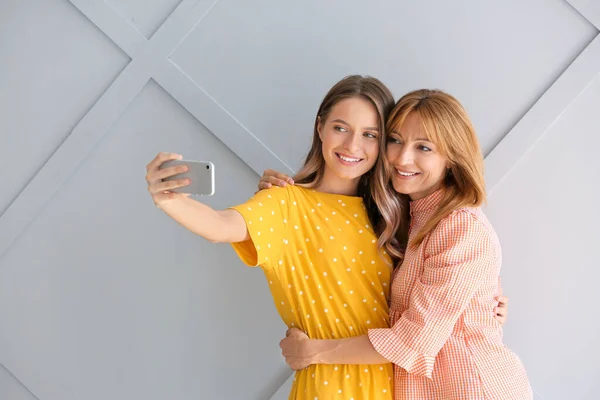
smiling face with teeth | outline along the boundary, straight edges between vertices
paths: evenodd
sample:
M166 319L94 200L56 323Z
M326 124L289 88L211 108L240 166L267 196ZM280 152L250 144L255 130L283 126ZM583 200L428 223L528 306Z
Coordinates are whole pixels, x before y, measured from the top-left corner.
M339 101L333 108L324 121L319 120L318 133L322 143L322 152L325 162L325 169L322 181L320 185L320 190L344 194L355 195L360 177L372 169L379 155L380 135L378 124L378 114L376 108L368 101L359 97L352 97Z
M436 145L429 140L425 132L421 118L417 112L411 112L406 117L399 129L393 131L388 135L387 152L387 158L393 169L392 182L395 190L400 193L408 195L414 201L425 197L442 187L449 165L448 159L440 153Z

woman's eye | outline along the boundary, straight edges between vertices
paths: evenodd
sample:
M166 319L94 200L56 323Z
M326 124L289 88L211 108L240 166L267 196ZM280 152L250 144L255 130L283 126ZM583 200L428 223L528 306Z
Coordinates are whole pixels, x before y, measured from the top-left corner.
M428 152L432 151L431 148L421 145L420 144L419 149L423 151Z
M343 127L339 126L335 126L334 129L337 131L342 132L346 132L347 130Z
M370 138L374 138L378 137L376 135L372 133L367 132L363 135L366 137Z
M391 137L389 138L388 139L388 143L397 144L401 144L399 140L395 138Z

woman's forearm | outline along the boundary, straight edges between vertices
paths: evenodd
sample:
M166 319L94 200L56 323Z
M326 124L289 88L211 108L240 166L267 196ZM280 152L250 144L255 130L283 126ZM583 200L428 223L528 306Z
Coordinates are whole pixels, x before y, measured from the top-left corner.
M197 234L212 242L225 242L232 243L247 240L249 236L244 219L237 211L231 209L220 211L215 210L210 207L191 198L186 197L161 205L161 209L173 219L181 225L192 232Z
M313 361L312 364L382 364L391 362L377 352L369 340L367 335L357 337L334 340L330 340L312 339L310 344Z

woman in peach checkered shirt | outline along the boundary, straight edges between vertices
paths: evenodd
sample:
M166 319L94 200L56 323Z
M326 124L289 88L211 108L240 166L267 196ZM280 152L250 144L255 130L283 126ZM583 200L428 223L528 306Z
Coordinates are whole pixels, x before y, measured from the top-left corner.
M456 99L440 91L420 90L406 95L397 103L388 120L388 142L385 166L376 171L384 182L391 182L393 187L385 198L377 198L379 209L395 210L395 214L385 218L389 228L382 235L387 245L399 238L402 244L402 232L408 232L408 242L404 249L404 261L395 271L391 292L391 328L370 329L367 335L337 340L311 340L301 331L292 328L281 344L284 356L292 368L301 369L311 364L377 364L389 361L394 363L395 399L532 399L532 394L525 370L519 358L502 343L502 328L489 310L494 308L499 289L498 280L501 263L501 249L495 232L479 207L485 200L482 154L472 125L464 109Z

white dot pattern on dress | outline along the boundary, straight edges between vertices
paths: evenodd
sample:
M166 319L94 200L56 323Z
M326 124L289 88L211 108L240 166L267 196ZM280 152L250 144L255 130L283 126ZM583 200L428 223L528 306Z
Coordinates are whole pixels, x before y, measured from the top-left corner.
M257 193L256 198L240 211L246 220L260 261L265 263L265 273L280 313L289 327L299 326L308 327L314 333L319 333L325 337L338 338L364 334L368 328L384 327L387 323L382 310L369 307L363 301L374 302L375 298L386 301L377 294L390 277L389 267L379 256L376 246L371 246L374 236L361 202L352 202L330 197L323 200L318 191L313 194L320 199L308 204L293 197L281 198L297 191L310 192L304 188L269 190L267 197L261 192ZM319 377L322 384L315 387L305 386L299 378L295 384L298 396L304 393L304 398L316 399L330 398L327 394L320 395L318 387L328 386L330 391L322 393L335 393L339 399L368 398L358 379L359 374L378 386L368 388L369 394L376 390L380 394L386 389L391 392L388 374L374 375L371 370L363 375L359 366L336 366L318 365L313 378ZM350 268L358 263L362 269ZM284 204L292 204L298 207L288 207ZM337 210L333 208L332 200L336 204ZM386 387L378 384L385 381Z

